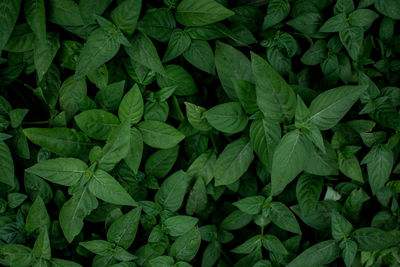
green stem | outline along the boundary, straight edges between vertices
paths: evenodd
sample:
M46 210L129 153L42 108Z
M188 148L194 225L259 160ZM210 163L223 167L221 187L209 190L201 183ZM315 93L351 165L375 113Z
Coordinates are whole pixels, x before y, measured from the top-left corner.
M233 263L227 254L221 249L221 251L222 255L226 258L230 265L231 266L235 265Z
M36 89L31 86L25 83L18 79L16 79L16 81L24 86L29 89L33 91Z

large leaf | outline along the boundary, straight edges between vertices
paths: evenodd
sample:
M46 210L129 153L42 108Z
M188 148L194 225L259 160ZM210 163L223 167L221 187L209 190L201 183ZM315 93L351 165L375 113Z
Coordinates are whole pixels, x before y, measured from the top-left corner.
M225 19L235 14L234 12L227 9L223 6L217 2L213 0L182 0L178 6L175 14L177 21L181 24L185 26L201 26L217 22Z
M27 169L26 168L26 172L34 174L39 176L53 183L54 183L66 186L72 186L78 184L84 175L88 168L86 164L82 161L78 159L74 158L57 158L55 159L51 159L44 161L38 163Z
M241 138L227 145L223 151L219 156L216 162L214 171L215 181L215 186L226 185L231 184L235 182L246 172L254 158L253 152L248 138Z
M139 17L141 9L142 4L142 0L127 0L120 3L111 13L111 18L115 25L125 33L129 35L133 33L136 27L137 21Z
M69 156L73 157L74 156L78 157L87 152L92 145L88 137L74 129L66 128L28 128L23 130L24 133L29 140L33 143L61 156L69 157Z
M121 121L124 121L125 119L129 119L131 123L131 124L135 124L139 122L142 117L144 110L144 105L142 95L139 88L137 84L135 84L126 94L122 100L119 106L118 111L118 115Z
M340 250L337 241L333 240L328 240L316 244L305 250L287 265L289 267L299 267L304 266L317 267L328 264L335 260L339 255Z
M253 53L252 52L251 57L252 70L254 74L256 85L257 103L259 108L267 119L269 119L280 122L285 120L290 121L294 116L296 105L296 98L293 90L279 74L261 57Z
M275 195L279 194L289 183L295 179L297 175L303 171L305 164L306 160L305 156L307 152L305 143L306 141L301 132L296 130L288 133L282 138L280 142L275 149L272 163L271 180L272 184L271 193Z
M110 227L107 232L107 240L114 243L123 248L128 249L134 241L138 228L139 223L141 215L141 208L135 208L124 215L118 218Z
M94 110L89 110L82 112L74 117L75 121L80 129L87 135L93 139L102 140L106 140L109 136L114 128L120 123L117 117L111 113L108 112L101 109L92 109Z
M289 208L284 205L283 203L279 202L273 202L271 203L270 212L270 218L272 222L280 228L293 233L301 234L301 230L296 218Z
M0 141L0 182L10 186L13 187L14 185L14 165L13 161L12 156L8 147L3 141Z
M125 205L132 206L136 205L135 201L132 198L126 191L119 183L118 181L114 179L111 175L102 170L98 169L93 175L93 176L89 182L88 187L90 192L95 196L107 202L118 205Z
M375 5L374 5L377 10L384 15L393 19L400 20L400 4L398 1L394 0L382 0L380 1L374 1Z
M130 121L125 121L118 126L114 128L107 140L106 144L103 148L101 152L100 156L98 160L98 167L103 170L108 171L112 170L117 163L128 155L130 147Z
M390 233L380 229L371 227L367 227L363 228L360 228L354 231L351 235L355 240L358 244L359 250L364 251L373 251L387 248L392 246L400 242L400 239Z
M118 38L118 31L111 27L100 27L92 32L86 42L80 54L77 65L75 75L75 79L78 79L90 73L108 61L116 55L120 47L120 42Z
M218 41L216 44L215 53L215 63L218 74L218 76L225 91L230 98L235 99L237 98L234 86L233 79L242 80L250 82L254 82L253 75L251 71L251 65L249 59L243 54L238 50L229 45Z
M195 256L200 247L201 241L201 237L198 228L194 227L194 228L178 238L174 242L171 247L170 254L172 256L178 259L178 260L187 261L191 261Z
M320 195L322 191L323 183L323 179L320 177L304 173L298 180L296 187L296 194L297 200L299 204L300 209L303 215L306 216L312 213L317 205Z
M190 177L186 173L181 170L176 172L167 178L163 183L160 188L157 192L154 199L166 209L173 211L177 210L181 207L186 191Z
M131 46L127 47L126 45L124 48L125 50L130 57L136 64L140 64L162 75L165 75L165 71L157 52L157 51L152 42L144 33L138 32L134 37L131 42Z
M83 221L86 216L93 210L98 207L98 202L96 198L90 193L87 186L80 188L74 188L72 196L69 200L64 203L60 211L59 215L60 225L65 237L70 244L77 234L78 235L81 231L84 225Z
M12 33L15 24L18 18L21 2L21 0L1 0L0 3L1 16L0 17L0 52L2 51Z
M370 151L365 157L362 162L363 164L367 164L369 183L372 191L374 195L383 187L384 187L386 183L389 179L394 163L394 159L393 152L388 148L384 146L378 146L373 147Z
M243 131L246 126L248 122L248 118L244 112L240 103L238 102L230 102L226 103L214 106L214 107L204 113L205 117L210 125L216 129L223 132L232 134L237 133Z
M34 61L39 80L40 82L43 77L48 70L60 47L59 35L51 32L47 33L47 37L43 40L37 39L35 43L34 52Z
M264 119L257 119L252 122L250 129L250 139L252 147L260 160L268 169L270 171L272 166L272 162L275 149L279 142L281 138L281 129L279 123L274 122Z
M46 26L45 5L45 1L43 0L26 0L24 6L24 12L26 20L28 24L39 40L42 41L46 40Z
M141 132L143 136L143 141L148 145L156 148L167 149L171 148L177 145L181 141L186 137L180 132L173 127L165 123L157 121L148 120L142 122L137 125L138 128Z
M309 121L310 121L322 130L327 130L331 128L337 124L350 109L360 96L367 87L365 86L342 86L337 88L331 89L324 92L317 96L312 102L310 106L310 116Z

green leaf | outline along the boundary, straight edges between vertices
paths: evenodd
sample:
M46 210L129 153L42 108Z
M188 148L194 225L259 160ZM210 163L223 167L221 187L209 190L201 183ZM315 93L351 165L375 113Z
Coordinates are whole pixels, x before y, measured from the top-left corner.
M347 237L352 232L353 228L352 224L345 218L337 212L333 212L331 216L331 231L332 237L336 240L341 240Z
M373 251L387 248L393 246L399 242L399 237L394 236L390 233L380 229L371 227L363 227L365 228L360 228L354 231L351 236L358 244L359 250L364 251Z
M176 28L171 34L171 36L169 40L167 49L164 54L164 56L162 62L167 62L179 56L185 52L190 46L191 42L191 39L188 33L178 28Z
M110 227L107 232L107 240L114 243L118 246L123 247L121 248L127 249L131 246L136 236L141 215L141 208L135 208L124 215L118 218Z
M75 79L81 78L93 71L108 61L116 55L119 50L120 46L120 42L118 39L118 32L116 29L109 27L99 27L91 33L89 37L85 43L83 48L80 54L77 65L75 75Z
M184 58L191 64L197 68L201 70L210 74L215 75L215 67L214 54L212 49L210 45L207 41L201 40L192 40L191 44L188 49L185 50L183 54Z
M141 132L137 129L135 128L131 128L130 131L130 147L127 155L124 159L124 161L132 171L136 174L138 171L142 157L143 149L143 140Z
M160 204L166 209L173 211L177 210L181 207L186 191L190 177L184 172L180 170L169 176L162 184L160 188L157 192L155 196L155 201Z
M255 86L254 84L247 81L241 80L232 79L233 87L236 93L236 95L242 105L244 109L248 114L252 114L257 112L259 109L258 110L256 91Z
M73 117L73 116L79 109L79 101L86 96L87 92L87 88L86 83L84 79L76 80L71 76L64 81L60 89L59 96L60 94L59 100L60 106L62 110L66 112L66 119L68 120Z
M274 253L286 255L288 252L283 244L278 238L273 235L271 235L267 234L262 237L262 243L265 249Z
M10 186L13 187L15 182L14 181L14 165L11 153L7 145L7 144L2 141L0 141L0 182Z
M301 230L297 221L295 217L291 211L284 204L280 202L273 202L271 203L270 212L270 218L273 223L280 228L293 233L301 234Z
M4 51L11 52L15 52L20 53L30 51L34 49L34 46L36 37L35 35L27 24L20 24L15 26L13 31L6 44L4 47Z
M88 137L74 129L64 128L29 128L22 130L26 136L31 142L44 148L58 155L67 157L80 156L88 151L88 149L92 146Z
M384 146L378 145L372 148L364 158L362 161L362 164L367 164L367 168L370 187L374 195L383 187L384 187L386 183L389 179L392 169L394 165L394 156L392 151L388 148Z
M32 250L32 254L37 258L43 259L50 260L51 256L51 251L50 242L47 229L45 230L40 232L39 236L37 237Z
M301 59L300 59L303 64L308 65L316 65L322 63L322 62L327 56L327 46L326 41L322 40L318 40L313 44L312 44L308 50L302 55Z
M316 244L305 250L287 265L289 267L305 266L316 267L328 264L334 261L339 255L340 249L339 251L339 246L335 240L328 240Z
M205 184L207 184L211 181L213 177L215 164L217 160L217 158L215 152L211 150L207 150L209 151L203 153L194 160L193 162L189 167L187 171L188 175L192 177L201 178L204 180Z
M280 122L284 120L290 121L294 116L296 105L296 98L293 90L279 74L261 57L251 52L251 58L252 68L255 78L256 85L257 103L265 118Z
M103 170L108 171L112 170L117 163L128 155L130 147L130 121L125 121L118 126L114 128L107 140L106 144L103 148L101 152L100 157L98 161L98 167Z
M363 35L363 29L360 27L355 26L351 26L339 32L340 39L343 45L344 45L350 56L353 60L357 60L359 56L361 48L362 43L364 38Z
M96 198L90 193L87 186L81 188L74 188L72 196L69 200L64 203L60 211L59 216L60 225L65 237L70 244L75 237L80 233L84 225L83 221L85 217L91 213L98 206L98 202Z
M333 17L332 17L325 22L319 30L321 32L339 32L345 29L349 26L349 22L348 21L345 13L341 13L337 15Z
M194 227L194 228L186 233L175 240L170 249L170 253L169 254L174 257L178 260L186 261L188 262L192 260L196 255L200 247L201 241L201 237L198 228Z
M274 122L264 119L255 119L251 125L250 130L250 140L253 148L261 162L271 171L272 161L275 149L279 142L281 138L281 129L279 123Z
M125 82L124 80L119 82L113 83L108 85L97 93L95 97L96 102L99 103L100 106L107 111L111 112L115 112L120 104L122 96L123 96L125 86Z
M177 159L179 150L179 146L175 146L175 147L168 149L159 150L154 153L150 156L148 158L145 165L145 171L147 175L152 176L159 178L165 177L169 172L171 170Z
M46 26L45 5L45 1L43 0L27 0L24 4L24 12L26 20L28 24L35 34L37 38L41 41L45 41L46 39Z
M160 88L176 87L174 94L179 96L183 96L192 95L198 92L198 90L194 81L194 80L189 72L180 66L176 65L169 65L165 66L165 72L166 72L164 76L160 75L157 75L157 83Z
M154 9L148 9L145 14L141 19L138 24L138 28L141 32L145 33L150 37L160 42L167 42L170 38L173 31L176 27L176 23L172 11L167 8L156 8Z
M80 12L79 6L75 1L71 0L60 1L58 0L49 0L48 7L48 20L52 23L65 26L80 26L84 24Z
M186 213L189 215L193 215L194 213L201 214L201 212L205 211L207 207L208 201L207 191L205 183L203 178L199 177L200 178L197 178L193 187L189 194L186 204Z
M142 117L144 110L144 105L142 95L139 88L137 84L135 84L125 95L122 100L119 106L118 111L118 116L122 122L126 119L130 119L130 121L132 125L138 123Z
M118 181L114 179L111 175L102 170L98 169L93 175L91 179L88 184L89 191L95 196L107 202L118 205L124 205L133 206L137 204L132 198L126 191L119 183Z
M322 18L321 14L313 12L307 12L299 15L287 22L287 26L288 25L292 27L298 31L307 35L309 35L313 36L318 30L322 23Z
M235 248L231 250L231 252L241 254L248 254L261 247L262 245L262 238L264 238L260 235L255 235L257 236L252 237L247 240L242 244Z
M240 229L244 227L252 221L253 216L249 214L243 212L239 210L236 210L231 213L226 217L223 220L220 224L220 228L226 230L230 231L231 230L235 230Z
M346 265L346 267L351 267L353 263L356 256L358 247L356 242L352 240L346 240L340 244L340 248L342 249L342 257Z
M166 230L169 235L172 236L180 236L184 234L190 230L198 223L198 219L193 217L188 216L184 216L178 215L180 216L176 216L170 217L163 222L163 226Z
M279 143L276 148L273 156L271 178L272 185L271 192L274 196L275 195L279 194L289 183L295 179L297 175L303 171L305 165L306 159L304 156L307 153L306 148L305 140L301 133L297 130L288 133L283 137Z
M317 96L312 102L309 108L311 114L309 121L316 125L316 126L322 130L327 130L331 128L337 124L350 109L353 104L357 101L360 96L367 87L365 86L342 86L337 88L331 89L324 92Z
M80 13L85 24L90 24L95 22L96 18L96 16L98 16L102 15L109 5L111 4L112 0L107 0L100 2L95 1L97 0L80 0L79 3L79 7Z
M368 29L372 24L379 16L378 14L373 11L369 9L357 9L349 15L349 23L354 26L364 27L364 29Z
M111 18L114 24L121 30L128 35L130 35L134 32L140 13L142 4L142 0L125 0L118 5L111 13Z
M254 79L251 70L251 65L249 59L242 53L238 50L227 44L217 41L215 51L215 63L218 75L219 78L224 89L228 96L232 99L237 99L237 95L234 86L234 79L246 81L254 83Z
M234 12L226 8L217 2L213 0L182 0L178 6L175 14L177 21L181 24L185 26L201 26L217 22L225 19L234 15Z
M215 242L210 243L205 249L203 253L202 261L201 263L201 267L204 267L213 266L217 261L220 257L221 251L221 247L220 243L215 241Z
M82 112L74 117L75 121L80 129L87 135L92 138L98 140L106 140L110 135L112 131L119 123L119 121L117 117L111 113L100 109L92 109L94 110L89 110Z
M277 24L283 20L283 19L289 15L290 11L290 6L289 1L283 0L285 1L279 0L271 0L268 5L267 14L264 18L264 20L262 26L262 30L265 30Z
M150 260L149 259L150 266L155 267L170 267L174 266L175 261L174 260L172 257L168 256L159 256L154 258Z
M7 42L10 37L18 18L21 2L21 0L2 0L0 3L0 9L2 13L1 17L0 18L0 52L2 51Z
M144 33L138 32L133 38L129 47L125 46L124 48L126 52L135 63L140 64L162 75L165 75L165 71L163 66L158 55L157 51L152 42Z
M114 247L112 243L102 240L93 240L89 241L81 242L78 244L83 247L93 253L99 255L104 256L108 256L112 254L113 253L113 249Z
M189 123L196 129L202 131L208 131L212 129L212 127L208 122L204 114L207 110L203 107L197 106L188 102L185 102L186 109L186 113Z
M66 186L72 186L78 184L84 175L88 168L86 164L82 161L78 159L72 158L58 158L54 159L51 159L44 161L38 163L31 167L25 171L39 176L53 183L60 184Z
M394 0L383 0L379 1L374 1L374 5L377 10L382 14L393 19L400 20L400 4L398 1Z
M348 177L356 181L363 183L364 181L358 159L355 157L354 153L346 151L351 149L351 146L347 146L342 149L338 150L338 156L339 170Z
M248 138L243 137L227 145L223 151L219 156L216 162L214 171L215 181L215 186L226 185L231 184L235 182L246 172L254 158L253 152Z
M1 259L3 264L10 266L26 267L31 266L34 260L35 259L33 254L31 248L18 244L5 244L0 247L0 253Z
M58 51L60 47L59 34L48 32L47 34L47 38L42 41L36 40L34 50L34 61L39 80L40 82L44 75L48 70Z
M232 204L238 208L243 212L247 213L248 214L254 215L259 214L263 206L265 199L263 196L253 196L251 197L247 197L233 203Z
M148 120L142 122L137 125L138 128L141 132L143 136L143 141L148 145L152 147L163 149L168 149L173 147L177 145L181 141L186 137L180 132L173 127L165 123L157 121Z
M210 125L216 129L223 132L231 134L237 133L243 131L246 126L248 122L248 118L244 112L240 103L238 102L228 102L230 103L219 104L208 110L204 113L205 117Z
M317 205L319 199L321 194L324 180L320 177L305 173L299 177L297 182L296 189L296 195L302 215L306 216L312 214Z
M38 196L35 200L31 206L27 215L26 220L25 228L27 232L32 233L38 229L41 231L43 230L47 231L50 226L50 218L45 206L45 204L40 196Z
M338 161L337 156L335 151L329 143L325 141L324 146L326 150L326 153L324 153L320 150L312 146L308 146L309 150L307 156L308 154L308 159L305 164L304 169L307 172L311 174L323 176L330 175L338 175Z

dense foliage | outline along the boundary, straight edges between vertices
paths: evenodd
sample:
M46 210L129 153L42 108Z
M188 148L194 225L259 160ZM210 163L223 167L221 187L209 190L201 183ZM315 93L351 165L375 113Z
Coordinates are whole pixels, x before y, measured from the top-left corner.
M63 0L0 0L0 266L113 266L186 267L190 266L251 267L286 266L290 267L347 266L400 266L399 196L400 190L400 112L400 0L392 0Z

